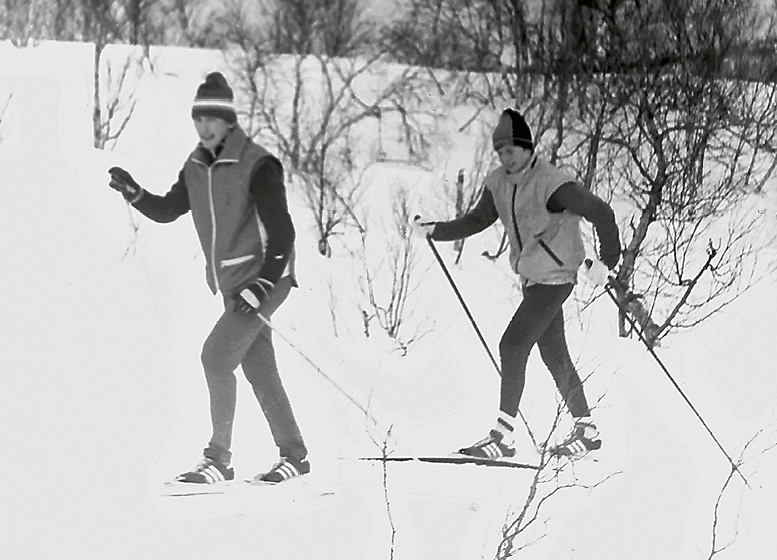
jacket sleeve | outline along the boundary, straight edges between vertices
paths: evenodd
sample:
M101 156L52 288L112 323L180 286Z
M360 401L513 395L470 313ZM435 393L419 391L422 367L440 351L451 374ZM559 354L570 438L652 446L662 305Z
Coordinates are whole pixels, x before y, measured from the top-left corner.
M173 221L190 211L190 205L187 187L185 183L183 169L179 173L177 181L166 194L162 196L153 194L143 189L140 197L132 204L136 209L150 219L160 223L168 223Z
M548 201L547 207L550 212L557 212L565 210L583 217L595 226L600 245L600 260L612 270L617 264L620 257L621 249L618 229L613 211L609 204L583 187L579 182L567 182L555 190Z
M467 237L483 231L497 220L498 216L491 191L487 188L484 188L479 200L473 209L460 217L453 220L437 222L431 236L432 239L439 241L450 241Z
M259 217L263 224L267 235L264 262L259 274L260 278L267 280L274 285L280 278L286 268L293 250L295 238L295 231L288 207L282 166L276 158L268 158L261 161L254 170L252 175L250 189L256 205Z

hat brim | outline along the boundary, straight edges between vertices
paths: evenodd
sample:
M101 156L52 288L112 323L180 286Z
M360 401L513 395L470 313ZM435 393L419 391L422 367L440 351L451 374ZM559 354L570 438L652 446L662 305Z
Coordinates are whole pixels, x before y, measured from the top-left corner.
M231 124L237 122L237 116L234 110L221 107L209 107L194 107L191 112L191 117L195 119L202 116L206 116L220 118Z

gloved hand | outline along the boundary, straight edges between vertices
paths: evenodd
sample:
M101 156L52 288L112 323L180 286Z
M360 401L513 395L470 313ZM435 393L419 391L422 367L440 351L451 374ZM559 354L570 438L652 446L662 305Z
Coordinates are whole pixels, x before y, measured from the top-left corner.
M275 287L270 281L260 278L246 286L235 296L233 309L234 311L249 314L253 314L257 312L260 306L269 296L270 291Z
M432 235L436 225L436 222L427 220L423 218L419 215L415 215L411 223L411 228L413 233L419 237L427 238Z
M605 286L609 280L609 276L610 272L607 266L602 261L588 258L584 262L586 269L585 274L588 280L597 286Z
M143 189L132 177L129 172L120 167L114 166L108 170L111 177L109 186L123 195L128 202L133 203L140 199L143 193Z

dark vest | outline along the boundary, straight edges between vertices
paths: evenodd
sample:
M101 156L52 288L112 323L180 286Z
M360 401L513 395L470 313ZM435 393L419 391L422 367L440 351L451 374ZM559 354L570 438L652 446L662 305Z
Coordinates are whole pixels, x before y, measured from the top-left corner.
M262 225L250 189L251 176L258 163L264 158L273 157L267 150L252 141L240 127L235 127L228 135L223 149L218 158L209 165L201 147L194 150L183 167L194 223L206 260L206 276L208 284L214 294L219 291L228 294L237 290L258 277L264 258Z

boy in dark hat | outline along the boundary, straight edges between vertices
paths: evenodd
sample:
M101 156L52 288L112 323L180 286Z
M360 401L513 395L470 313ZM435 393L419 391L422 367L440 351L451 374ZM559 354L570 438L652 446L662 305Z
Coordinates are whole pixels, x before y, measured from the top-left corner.
M451 221L429 222L417 216L413 225L421 233L439 241L449 241L467 237L484 230L498 219L502 220L510 245L510 260L513 270L520 276L524 298L502 336L499 346L502 374L499 411L494 427L484 439L459 450L461 454L486 458L514 456L513 433L525 380L526 366L530 351L536 344L574 420L574 427L569 437L550 450L555 455L580 457L601 446L599 432L592 419L581 381L569 354L564 331L563 304L571 293L577 278L577 272L586 257L579 224L581 216L595 225L600 242L601 263L612 271L621 257L619 235L613 212L608 204L585 189L581 184L537 156L530 128L521 114L513 109L506 109L501 115L493 134L493 146L502 164L487 176L481 198L469 213Z
M310 472L306 448L278 372L270 330L257 314L267 317L284 301L295 282L292 267L295 231L288 211L282 166L279 160L249 138L237 123L233 92L222 74L214 71L197 90L191 113L200 142L184 164L176 182L165 196L154 195L140 187L127 171L115 166L109 170L111 187L121 193L139 211L152 220L163 223L170 222L191 211L206 260L206 280L212 292L222 294L226 308L204 343L201 357L209 392L212 436L200 462L194 469L178 476L177 481L206 484L233 479L231 444L236 402L236 379L234 371L240 364L260 404L280 453L280 460L267 472L256 476L259 481L276 483Z

